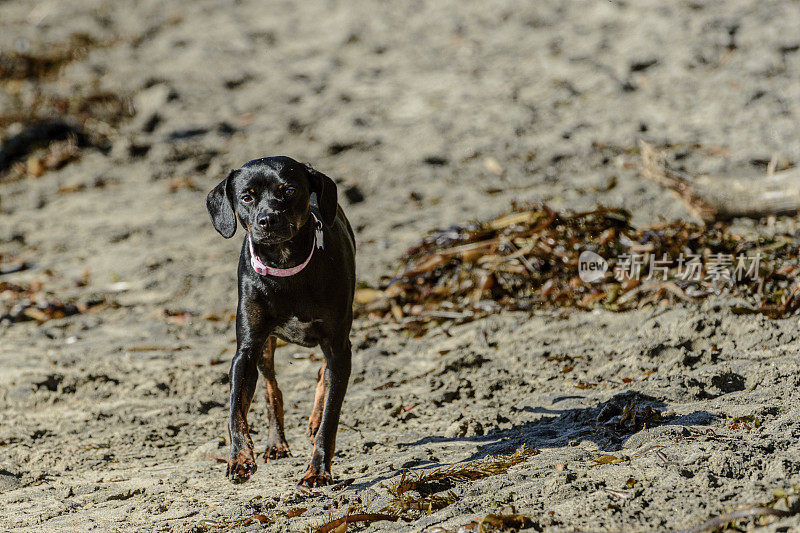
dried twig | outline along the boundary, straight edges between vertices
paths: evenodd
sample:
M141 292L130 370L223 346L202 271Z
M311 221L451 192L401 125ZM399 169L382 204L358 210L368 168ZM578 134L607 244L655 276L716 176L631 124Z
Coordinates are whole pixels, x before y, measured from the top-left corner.
M642 161L641 170L642 176L674 192L692 214L706 223L740 217L761 218L768 215L793 214L800 211L800 167L796 167L776 173L777 158L772 159L765 175L739 178L724 176L700 176L692 177L670 168L666 163L664 155L643 140L639 144Z
M765 506L754 505L739 509L708 520L692 528L679 532L682 533L702 533L715 530L737 520L748 518L767 516L784 517L791 516L790 512Z

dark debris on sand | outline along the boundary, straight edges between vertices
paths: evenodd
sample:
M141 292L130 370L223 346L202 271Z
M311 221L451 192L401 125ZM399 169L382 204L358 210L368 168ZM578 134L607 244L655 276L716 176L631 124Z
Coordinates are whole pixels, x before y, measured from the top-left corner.
M622 209L600 208L583 213L557 212L543 204L515 203L508 212L493 220L470 223L431 233L400 258L397 276L385 279L378 288L361 288L356 296L358 314L374 318L390 317L413 330L423 331L426 324L449 320L467 321L501 309L530 310L541 308L604 308L615 312L650 306L668 306L680 302L695 302L712 295L742 296L750 305L734 308L737 313L760 313L773 318L791 316L800 309L799 286L794 282L800 241L792 234L778 234L768 237L744 237L723 224L708 226L681 221L642 228L632 227L629 213ZM579 278L579 256L586 251L594 252L608 262L605 277L591 283Z

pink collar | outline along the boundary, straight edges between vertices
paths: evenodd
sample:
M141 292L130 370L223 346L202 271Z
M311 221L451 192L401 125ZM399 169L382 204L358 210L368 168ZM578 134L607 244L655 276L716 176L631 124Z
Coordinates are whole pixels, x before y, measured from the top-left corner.
M311 251L304 262L291 268L283 269L271 267L263 263L259 257L255 254L251 236L248 232L248 244L251 257L250 261L251 265L256 272L261 275L269 275L279 277L288 277L296 274L303 270L309 263L313 255L314 251L318 246L317 235L321 233L321 228L318 227L313 240Z

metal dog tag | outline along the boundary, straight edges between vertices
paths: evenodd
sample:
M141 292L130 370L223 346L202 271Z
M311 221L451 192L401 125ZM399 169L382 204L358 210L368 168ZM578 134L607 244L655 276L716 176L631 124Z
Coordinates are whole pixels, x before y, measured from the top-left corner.
M324 249L324 239L322 225L318 220L317 225L315 232L316 245L317 249Z

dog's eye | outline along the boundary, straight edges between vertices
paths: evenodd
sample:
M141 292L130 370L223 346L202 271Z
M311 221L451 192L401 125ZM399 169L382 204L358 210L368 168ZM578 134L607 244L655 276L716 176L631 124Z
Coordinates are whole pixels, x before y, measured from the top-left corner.
M285 198L292 198L295 193L295 189L293 188L286 188L283 193Z
M253 197L249 194L243 194L240 198L243 203L249 203L253 201Z

